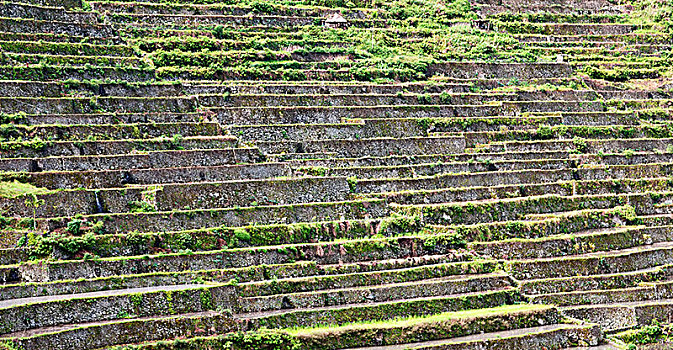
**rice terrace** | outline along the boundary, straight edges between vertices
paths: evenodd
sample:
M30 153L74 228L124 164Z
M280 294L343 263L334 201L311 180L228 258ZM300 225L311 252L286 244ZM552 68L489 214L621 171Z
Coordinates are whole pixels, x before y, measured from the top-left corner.
M0 350L405 350L673 350L673 0L3 0L0 9Z

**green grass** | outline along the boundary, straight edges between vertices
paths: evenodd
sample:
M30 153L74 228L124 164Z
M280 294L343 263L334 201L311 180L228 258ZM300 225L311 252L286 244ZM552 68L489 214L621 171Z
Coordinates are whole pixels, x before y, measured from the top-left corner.
M670 345L670 342L673 342L673 324L662 323L656 319L653 319L650 325L646 325L633 329L614 334L614 338L622 341L627 344L627 349L637 349L638 345L642 345L660 343L664 343Z
M508 305L492 308L450 312L423 317L412 317L393 320L362 322L352 323L339 326L324 326L312 328L299 328L285 329L289 334L298 335L340 332L338 331L375 328L410 327L415 325L440 322L452 320L458 320L483 317L513 313L537 311L551 308L551 306L543 305L520 304L518 305Z
M30 194L40 194L49 191L45 188L40 188L30 184L24 183L15 180L11 182L0 182L0 197L8 198L12 198Z

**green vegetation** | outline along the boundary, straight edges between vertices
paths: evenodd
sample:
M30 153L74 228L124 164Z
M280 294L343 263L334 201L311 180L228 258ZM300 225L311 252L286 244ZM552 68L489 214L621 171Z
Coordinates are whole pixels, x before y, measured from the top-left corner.
M48 190L44 188L40 188L35 186L28 183L21 182L17 180L11 181L4 181L0 182L0 197L11 198L29 195L36 195L48 192Z
M670 342L673 341L673 330L670 324L663 324L654 318L650 325L646 325L635 329L622 332L615 335L615 338L619 339L627 344L627 349L637 349L637 346L649 344Z
M45 0L41 4L0 3L0 167L0 300L0 339L0 348L30 350L55 347L154 350L256 349L319 350L373 347L415 347L411 343L437 341L436 347L517 349L586 347L608 337L634 347L672 340L670 325L661 322L671 311L673 212L673 60L670 1L591 2L443 0L205 0L107 1Z
M484 318L495 315L505 315L513 313L543 310L549 309L551 306L543 305L506 305L487 309L464 310L462 311L442 313L424 317L403 317L391 320L381 321L373 321L353 323L341 325L328 325L317 327L297 328L287 329L288 333L296 335L303 335L327 333L336 333L360 329L390 328L399 327L411 327L422 324L443 322L443 321L471 319L477 317Z

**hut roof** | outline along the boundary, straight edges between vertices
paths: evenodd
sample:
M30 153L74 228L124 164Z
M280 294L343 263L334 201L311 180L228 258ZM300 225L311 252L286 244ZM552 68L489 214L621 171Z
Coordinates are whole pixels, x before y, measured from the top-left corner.
M335 13L335 14L328 18L325 22L326 23L338 24L347 23L347 21L343 16L338 13Z

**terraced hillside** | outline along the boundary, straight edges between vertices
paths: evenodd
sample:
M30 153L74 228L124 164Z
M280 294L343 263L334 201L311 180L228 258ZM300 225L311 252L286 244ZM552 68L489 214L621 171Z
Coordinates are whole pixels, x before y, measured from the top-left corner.
M633 349L673 340L673 45L670 1L490 0L242 0L145 0L12 0L0 3L0 225L0 349L132 349L136 350L219 349Z

